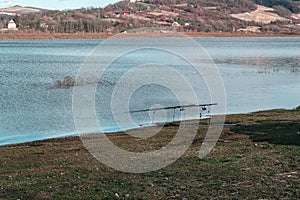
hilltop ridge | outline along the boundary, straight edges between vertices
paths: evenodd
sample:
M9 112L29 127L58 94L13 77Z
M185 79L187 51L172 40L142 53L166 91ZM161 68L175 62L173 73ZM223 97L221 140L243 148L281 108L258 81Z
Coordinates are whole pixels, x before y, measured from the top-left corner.
M15 5L15 6L4 8L0 8L0 15L7 15L12 16L21 15L32 14L30 13L46 12L50 10L39 8L27 6L25 7L19 5Z

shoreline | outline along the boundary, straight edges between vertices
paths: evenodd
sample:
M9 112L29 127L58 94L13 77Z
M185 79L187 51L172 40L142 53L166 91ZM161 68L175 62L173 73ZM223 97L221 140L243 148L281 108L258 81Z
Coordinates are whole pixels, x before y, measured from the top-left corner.
M65 33L27 33L15 32L11 32L9 33L0 33L0 40L24 40L47 39L105 39L113 37L117 35L119 34L110 34L88 33L84 33L86 34L78 33L71 34ZM300 33L298 34L273 33L242 33L236 32L232 33L226 32L203 33L197 32L180 32L180 34L185 35L188 37L195 38L208 38L231 37L285 37L300 37ZM165 37L169 37L168 34L160 34L159 37L163 38ZM126 34L122 34L122 38L127 38ZM137 35L135 35L135 37L140 37ZM145 37L146 36L141 36L141 38ZM129 36L128 36L129 39L131 37Z
M24 142L10 143L8 144L0 145L0 149L2 147L13 146L26 145L31 143L48 141L55 140L62 140L70 138L80 138L80 133L79 135L74 132L74 134L72 133L65 134L61 134L56 137L54 137L42 139L33 140ZM281 108L277 108L264 110L260 110L251 112L243 113L230 113L225 115L225 119L230 118L233 116L247 116L254 115L258 113L270 112L275 111L291 111L299 109L300 105L299 107L289 109ZM138 131L142 131L146 129L156 128L162 126L158 126L146 124L141 127L137 127L129 129L122 131L115 131L99 133L89 133L88 135L100 134L115 135L133 131L135 132ZM201 119L194 119L184 120L185 123L206 122L210 121L209 120L209 118L203 118ZM165 126L169 126L171 124L179 124L183 121L176 121L174 122L164 122ZM224 127L228 125L225 120L224 124ZM237 123L233 125L239 125L239 123Z

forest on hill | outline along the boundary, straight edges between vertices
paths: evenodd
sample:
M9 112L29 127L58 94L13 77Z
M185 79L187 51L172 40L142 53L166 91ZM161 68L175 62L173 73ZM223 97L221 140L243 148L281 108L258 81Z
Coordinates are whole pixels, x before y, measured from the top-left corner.
M281 6L285 8L294 13L299 13L300 11L299 0L253 0L255 3L269 7Z

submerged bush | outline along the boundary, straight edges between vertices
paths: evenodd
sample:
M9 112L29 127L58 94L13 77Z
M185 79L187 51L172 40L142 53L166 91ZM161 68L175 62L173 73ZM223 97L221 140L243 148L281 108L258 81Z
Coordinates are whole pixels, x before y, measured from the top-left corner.
M74 86L83 85L99 83L102 83L102 81L95 77L80 77L76 78L76 79L70 76L67 76L62 79L64 80L56 80L54 84L48 86L49 89L60 88L69 88Z

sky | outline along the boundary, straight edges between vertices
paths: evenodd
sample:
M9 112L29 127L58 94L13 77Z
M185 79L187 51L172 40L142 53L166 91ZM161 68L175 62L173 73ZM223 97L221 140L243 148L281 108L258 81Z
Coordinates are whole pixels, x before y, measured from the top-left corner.
M120 1L118 0L0 0L0 7L8 7L16 5L27 6L42 8L49 9L57 9L61 10L66 9L71 9L94 6L95 7L103 7L111 3L114 3Z

